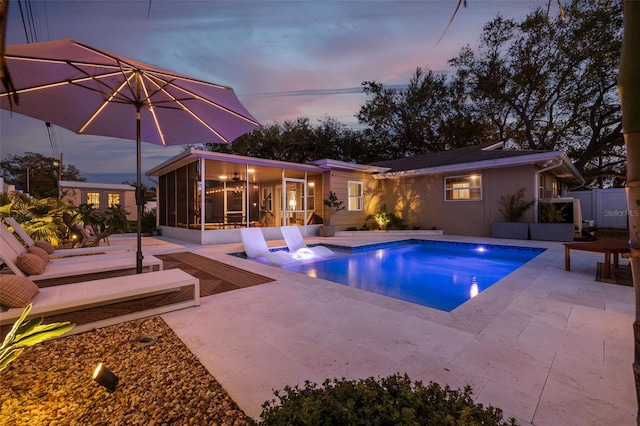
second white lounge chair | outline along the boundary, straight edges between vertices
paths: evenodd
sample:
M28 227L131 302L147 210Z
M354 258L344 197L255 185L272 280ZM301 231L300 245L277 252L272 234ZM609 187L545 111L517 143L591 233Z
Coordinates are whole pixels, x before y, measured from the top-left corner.
M283 264L295 260L291 254L281 250L270 252L263 234L260 228L240 228L241 238L247 257L252 258L265 263L276 264Z
M35 282L52 279L81 276L136 268L136 252L120 252L118 253L98 254L94 255L53 259L46 264L44 272L36 275L29 275L30 279ZM18 257L27 251L11 232L2 224L0 224L0 257L17 276L27 276L18 265ZM149 254L144 254L143 267L146 271L163 270L163 261Z
M69 249L55 250L51 257L64 257L82 255L97 254L111 252L134 251L134 247L130 245L106 245L108 246L88 247ZM13 217L5 217L4 220L28 247L34 246L35 242Z
M305 243L299 228L296 226L281 226L281 231L288 248L289 252L295 255L298 254L306 258L305 252L320 257L327 257L335 255L335 252L326 247L319 245L310 247Z

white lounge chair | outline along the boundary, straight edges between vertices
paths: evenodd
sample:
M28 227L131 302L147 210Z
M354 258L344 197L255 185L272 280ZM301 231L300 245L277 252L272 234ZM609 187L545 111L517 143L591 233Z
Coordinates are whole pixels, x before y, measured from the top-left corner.
M260 228L240 228L241 238L247 257L255 259L262 262L273 264L282 264L295 260L290 253L283 251L270 251L263 234Z
M62 257L82 255L106 253L108 252L135 251L134 247L130 245L106 245L108 246L91 247L87 247L72 249L55 250L51 257ZM36 245L34 241L13 217L4 217L5 221L28 247Z
M52 259L47 263L43 274L29 275L30 279L35 282L51 279L70 277L123 270L136 268L136 252L118 252L120 253L98 254L94 255ZM15 274L21 276L28 276L17 265L18 256L28 251L4 225L0 225L0 257ZM143 260L143 269L150 271L163 269L163 261L149 254L145 254Z
M93 329L167 312L200 304L200 297L199 280L179 269L169 269L140 275L132 275L40 288L38 293L32 298L32 309L28 318L47 316L86 309L94 306L107 305L122 301L137 299L171 291L176 291L186 286L194 286L194 295L192 299L122 315L76 326L67 334L74 334ZM0 325L12 323L23 313L23 308L11 308L0 312Z
M310 247L306 245L300 230L297 226L281 226L281 231L290 253L292 253L296 256L303 258L310 257L313 255L320 257L329 257L335 255L335 252L326 247L319 245Z

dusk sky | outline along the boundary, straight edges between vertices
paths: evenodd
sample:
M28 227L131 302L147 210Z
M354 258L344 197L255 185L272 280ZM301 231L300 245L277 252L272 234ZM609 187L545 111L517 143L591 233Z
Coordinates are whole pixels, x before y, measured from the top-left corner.
M355 115L366 100L361 89L362 81L376 81L387 85L406 84L418 66L446 73L448 59L455 57L464 45L476 46L483 25L500 13L503 17L520 19L536 7L546 7L547 0L526 1L522 0L468 0L468 7L461 9L442 40L438 42L455 8L457 0L387 1L199 1L153 0L149 7L149 1L49 0L33 1L38 41L69 38L183 74L232 87L245 107L264 125L300 117L309 117L313 123L328 116L348 125L358 124ZM64 152L64 163L74 165L91 181L91 173L135 173L135 143L127 140L77 135L56 126L54 131L56 147L52 148L45 123L2 110L0 114L0 156L3 160L7 154L22 155L26 150L52 157ZM143 173L181 151L180 147L162 147L143 143ZM7 44L21 44L27 41L18 2L10 1Z

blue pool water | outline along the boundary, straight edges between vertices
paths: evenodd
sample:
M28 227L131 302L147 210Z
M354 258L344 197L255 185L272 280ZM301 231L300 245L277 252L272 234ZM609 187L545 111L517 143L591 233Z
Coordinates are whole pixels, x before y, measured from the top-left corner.
M294 271L379 294L447 311L451 311L538 255L545 249L449 242L412 240L411 243L393 244L388 247L377 245L375 247L312 262L303 262L283 265L283 269Z

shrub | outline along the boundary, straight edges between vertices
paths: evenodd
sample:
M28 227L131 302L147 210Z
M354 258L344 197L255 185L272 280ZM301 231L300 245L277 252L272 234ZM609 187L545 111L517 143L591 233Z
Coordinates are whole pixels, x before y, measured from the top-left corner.
M144 234L150 234L157 229L156 221L157 217L157 212L156 208L153 208L149 210L143 210L141 217L141 232Z
M374 219L375 225L380 230L398 229L400 230L404 229L408 229L408 227L401 218L394 214L386 211L386 206L383 206L381 210L367 217L367 220Z
M274 391L276 398L262 404L261 425L462 425L516 425L515 419L511 419L507 422L502 422L502 410L490 406L486 407L473 401L471 388L467 386L462 390L453 390L433 382L425 387L420 381L412 382L407 375L396 374L388 377L376 379L372 377L355 381L344 379L326 380L322 386L306 381L304 388L287 386L281 391Z
M517 193L509 196L501 196L499 203L501 207L499 210L502 214L507 222L518 222L529 208L533 206L534 202L533 200L529 201L524 201L525 192L525 188L521 187Z

